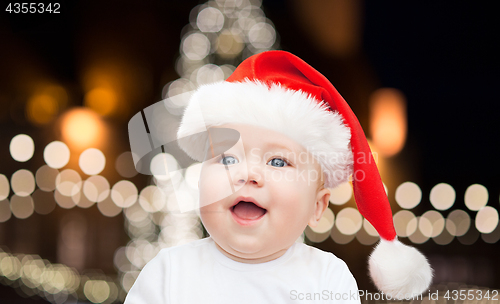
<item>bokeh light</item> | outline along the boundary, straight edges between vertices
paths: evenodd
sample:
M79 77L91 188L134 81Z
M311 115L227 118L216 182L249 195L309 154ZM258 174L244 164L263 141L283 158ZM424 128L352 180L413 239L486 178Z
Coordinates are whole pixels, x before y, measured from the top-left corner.
M418 216L417 220L419 229L416 229L415 232L408 236L409 240L416 244L421 244L427 242L429 239L429 237L425 236L422 232L420 228L421 226L424 230L426 229L428 230L430 225L431 229L432 229L432 225L430 224L428 219L424 218L423 223L424 224L421 224L422 218Z
M123 210L126 217L130 222L137 223L141 222L148 218L149 214L149 213L144 210L138 202Z
M221 11L216 8L212 7L208 7L201 10L198 14L196 24L200 31L205 32L219 32L222 28L224 24L224 16Z
M30 121L36 124L45 124L51 121L55 118L58 111L58 106L57 102L53 96L47 95L36 95L31 97L28 101L26 108L27 116Z
M347 235L338 230L336 223L332 228L331 231L330 236L335 243L340 244L347 244L353 240L355 238L356 234ZM338 219L338 214L337 217Z
M137 175L138 173L135 168L133 161L132 154L132 153L128 151L121 154L120 154L116 160L115 165L117 172L123 177L127 178L131 178Z
M139 201L141 207L146 211L151 213L156 212L160 210L165 206L166 200L165 194L157 186L151 185L144 188L140 193L138 201Z
M436 244L441 245L447 245L453 241L454 237L454 236L449 233L447 229L444 229L441 234L440 234L432 239Z
M166 181L171 179L174 175L180 176L179 171L179 165L175 157L168 153L159 153L152 158L150 165L150 170L155 178L156 179L162 181Z
M143 239L138 239L130 242L127 246L126 251L126 255L130 262L135 266L140 269L154 257L158 253L159 249L157 246L155 246L148 241Z
M393 219L394 225L397 235L403 237L407 237L413 234L417 229L417 219L413 212L406 210L401 210L394 214Z
M402 92L396 89L386 88L382 88L372 93L370 103L370 128L372 141L378 152L387 157L392 156L400 152L404 145L406 140L407 128L406 101Z
M342 205L349 201L351 199L352 195L352 188L349 182L346 182L341 184L334 188L330 189L331 194L330 199L329 198L331 204L338 205Z
M78 207L83 208L88 208L94 205L97 202L89 200L85 195L81 195L81 192L78 193L72 196L72 199L73 201Z
M371 224L365 219L364 218L363 224L363 228L359 230L356 234L356 239L362 244L367 246L371 245L375 243L379 240L379 238L378 234ZM375 234L373 231L371 230L375 230Z
M25 162L32 158L35 148L33 139L29 136L25 134L20 134L13 137L10 143L9 147L10 153L13 159L19 162Z
M66 107L68 100L68 96L66 90L62 87L58 85L44 85L35 91L35 92L28 100L26 106L26 116L29 121L37 125L41 125L49 123L55 119L60 111Z
M490 233L494 231L498 226L499 218L498 211L494 208L490 206L485 206L478 211L476 217L475 222L477 230L482 233Z
M90 109L84 108L75 108L65 113L61 118L61 130L64 141L70 145L78 149L83 149L93 145L101 141L104 133L104 125L98 115Z
M201 60L205 58L209 54L211 46L210 40L202 33L192 33L183 39L181 43L181 50L184 55L191 60Z
M42 165L37 171L35 175L36 182L39 188L44 191L52 191L54 190L56 186L55 181L59 172L57 169L52 168L47 165Z
M275 44L276 40L276 32L273 25L270 24L270 20L265 20L268 22L259 22L252 26L248 32L248 38L251 45L256 49L263 49L263 50L271 48Z
M448 216L446 220L446 228L451 235L456 236L461 236L465 234L469 229L471 223L471 219L469 215L465 211L457 209L452 211Z
M110 293L110 287L107 281L101 280L89 280L85 282L83 289L84 295L93 303L101 303L109 299Z
M56 203L54 197L54 193L52 192L46 192L40 189L36 189L32 196L34 203L34 208L36 213L43 215L49 214L51 212L55 209Z
M128 292L131 288L135 282L140 272L141 271L129 271L125 273L124 273L121 279L121 285L125 292Z
M361 215L357 209L350 207L346 207L337 214L337 218L335 222L335 225L340 232L346 235L353 235L357 233L362 226L363 222Z
M59 169L65 166L69 162L70 156L70 151L68 147L65 143L58 141L53 141L45 147L43 155L44 159L48 166L55 169Z
M451 185L445 183L441 183L436 185L431 189L430 196L430 201L434 208L438 210L446 210L453 206L456 198L456 194L455 191Z
M326 240L330 235L330 231L328 231L320 233L313 231L311 227L307 226L304 232L307 239L314 243L320 243Z
M109 182L103 176L95 175L88 178L83 184L83 193L90 201L95 202L100 202L104 200L109 196L110 188Z
M432 234L433 228L432 222L428 219L428 218L420 216L422 217L419 217L418 226L419 230L425 237L430 238Z
M481 236L482 238L486 243L493 244L497 243L500 239L500 225L496 225L498 226L490 233L483 233Z
M184 78L180 78L166 84L163 90L164 92L163 96L170 98L174 98L170 102L170 106L181 107L185 107L189 101L189 98L180 100L172 97L179 96L185 96L189 97L191 96L184 93L188 93L194 91L197 87L188 79Z
M126 256L126 247L123 247L123 246L115 250L113 261L114 264L117 269L122 272L130 271L131 269L130 264Z
M477 184L473 184L466 189L464 200L465 200L465 204L469 209L473 211L477 211L484 207L487 204L489 195L487 190L483 185Z
M419 228L424 236L429 237L435 237L441 234L444 229L445 225L445 220L442 215L438 212L434 210L429 210L421 216L419 224Z
M69 169L65 169L58 174L55 182L57 191L61 194L68 197L80 192L82 184L82 180L79 174L75 170Z
M13 174L11 178L11 185L13 192L19 196L28 196L34 191L35 187L35 180L34 176L32 172L24 169L20 169Z
M463 235L462 236L458 236L457 238L460 243L464 245L473 245L478 239L480 234L478 230L476 228L474 222L475 221L471 219L471 223L469 228L467 232Z
M363 226L364 230L368 233L368 235L379 238L379 235L377 231L369 221L365 218L363 221Z
M115 92L111 88L105 87L98 87L91 90L85 94L84 101L84 105L92 110L96 113L102 116L108 116L114 112L115 112L118 105L118 97Z
M225 76L223 71L222 68L216 65L212 64L206 64L201 67L194 72L192 76L193 78L192 80L199 85L203 85L212 83L217 82L223 81Z
M76 206L81 195L80 191L70 196L63 195L57 188L54 192L54 198L56 202L61 208L66 209L70 209ZM79 199L75 200L75 195Z
M156 227L150 217L148 217L139 222L126 222L126 229L127 233L131 238L133 240L142 239L151 240L156 237ZM164 240L168 239L167 234L172 237L175 237L179 233L178 229L174 230L167 228L175 228L171 226L163 227L158 236L158 240L162 241L162 243L168 243Z
M10 208L10 204L8 199L2 199L4 200L0 200L0 223L1 223L5 222L10 219L12 214Z
M111 197L114 203L119 207L123 208L127 208L133 205L137 201L138 195L138 190L136 186L130 181L123 180L118 182L112 187L111 192Z
M99 210L104 216L109 217L113 217L118 215L122 210L122 208L117 206L112 200L111 197L108 197L102 201L97 203L97 206Z
M395 197L396 201L402 208L407 209L411 209L417 206L420 202L422 198L422 192L419 186L412 182L406 182L398 186L395 193Z
M158 154L154 156L151 160L150 165L150 171L156 179L164 181L170 179L169 170L169 168L171 173L174 168L168 166L167 162L166 153L158 153Z
M10 187L9 182L6 176L2 174L0 174L0 200L2 200L6 199L9 195L10 191Z
M32 215L34 211L34 204L33 200L31 196L19 196L15 194L11 197L10 204L10 208L12 212L13 215L17 218L21 219L25 219Z
M14 281L20 278L21 272L21 266L22 266L20 261L17 257L13 256L7 256L3 258L2 259L0 263L0 271L2 272L3 276L7 277L9 280Z
M104 169L106 163L106 159L104 155L100 150L93 148L89 148L82 152L79 158L79 165L81 169L85 174L90 175L95 175L101 173Z
M223 58L227 59L231 59L235 57L240 54L244 47L244 43L241 37L239 32L234 29L230 30L223 30L218 36L216 45L217 45L216 50L217 54ZM228 77L223 77L226 78Z

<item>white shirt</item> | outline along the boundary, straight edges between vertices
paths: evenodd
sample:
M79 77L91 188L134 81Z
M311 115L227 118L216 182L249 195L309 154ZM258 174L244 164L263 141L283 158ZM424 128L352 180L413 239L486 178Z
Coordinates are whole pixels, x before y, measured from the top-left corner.
M212 303L216 304L299 303L339 303L359 304L357 284L345 263L332 254L301 243L295 243L281 257L268 262L257 264L242 263L232 260L218 250L211 237L174 247L161 250L144 268L126 297L125 304L169 304Z

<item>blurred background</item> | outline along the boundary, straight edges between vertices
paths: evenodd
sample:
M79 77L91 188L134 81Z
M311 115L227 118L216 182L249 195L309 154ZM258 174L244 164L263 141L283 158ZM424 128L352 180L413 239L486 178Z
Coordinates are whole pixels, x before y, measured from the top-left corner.
M121 303L142 268L161 249L207 236L197 215L176 213L171 194L158 190L168 182L183 184L186 199L195 200L190 191L196 185L188 171L175 182L136 173L128 139L128 121L139 111L163 99L168 119L158 121L157 128L173 133L187 100L170 98L203 84L226 79L242 60L263 50L280 49L296 54L329 78L357 114L373 149L391 203L396 229L402 242L413 245L427 255L435 271L432 290L474 289L491 290L500 288L500 229L498 212L500 200L498 85L500 81L499 38L500 23L491 2L441 1L426 2L341 0L218 0L212 1L174 0L122 1L59 1L59 5L47 2L42 13L15 13L17 7L2 2L0 32L0 303ZM348 264L362 290L375 291L367 275L367 258L379 236L357 211L349 183L332 190L331 204L317 229L305 229L304 242L337 255Z

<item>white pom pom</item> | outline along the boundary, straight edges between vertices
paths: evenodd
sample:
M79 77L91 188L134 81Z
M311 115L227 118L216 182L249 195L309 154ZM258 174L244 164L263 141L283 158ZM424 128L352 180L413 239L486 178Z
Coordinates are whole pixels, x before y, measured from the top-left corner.
M392 241L382 239L371 255L369 261L369 270L371 278L379 290L390 296L394 299L399 299L415 297L426 291L432 281L433 272L425 256L413 247L408 246L400 242L396 239Z

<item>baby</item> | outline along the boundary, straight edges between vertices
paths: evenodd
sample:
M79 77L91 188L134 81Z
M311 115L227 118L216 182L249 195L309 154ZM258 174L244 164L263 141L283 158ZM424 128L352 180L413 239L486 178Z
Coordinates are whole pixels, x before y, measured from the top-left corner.
M202 86L194 94L186 110L178 132L180 146L191 157L202 162L199 185L201 221L211 237L163 250L145 266L126 298L125 304L166 303L297 303L314 301L325 303L360 303L356 282L345 263L330 253L296 242L307 226L316 227L329 203L330 189L352 178L355 197L360 211L378 231L381 241L370 258L370 273L375 284L386 294L400 298L419 294L429 287L432 271L424 256L415 249L399 242L395 234L390 207L381 180L359 123L347 104L327 79L299 58L287 52L269 51L247 58L225 82ZM237 134L236 138L226 139L224 134Z

